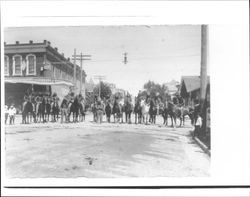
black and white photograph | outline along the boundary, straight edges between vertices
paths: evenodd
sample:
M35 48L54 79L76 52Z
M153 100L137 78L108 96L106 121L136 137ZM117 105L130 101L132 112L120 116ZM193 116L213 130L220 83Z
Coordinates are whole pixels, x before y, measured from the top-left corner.
M209 176L210 156L210 84L206 54L207 25L167 25L163 26L121 26L69 27L47 27L9 28L5 29L4 55L5 59L5 99L6 151L6 175L10 177L24 178L59 177L69 178L74 177L103 178L110 177L164 177Z
M247 127L249 116L244 107L249 107L249 97L247 87L248 77L246 40L245 22L235 22L243 17L244 12L228 24L218 17L201 20L196 16L202 11L195 11L199 8L206 9L198 3L194 3L194 19L187 14L187 21L183 15L192 11L181 9L183 13L181 20L177 18L178 14L173 12L178 6L169 2L170 7L165 6L164 1L153 4L149 1L143 5L141 11L138 6L140 2L130 3L138 8L125 11L129 7L126 1L115 3L117 7L109 12L105 9L113 3L106 1L102 10L97 4L78 1L74 3L56 1L46 8L46 2L34 3L27 7L29 3L20 1L17 6L12 2L4 4L1 45L1 96L1 125L2 171L6 189L26 187L59 187L114 186L196 187L249 184L248 168L249 158L249 133ZM230 4L223 15L228 16L233 6L238 11L243 9L240 3L238 7ZM208 6L216 14L220 13L220 7L213 8ZM6 11L13 9L13 15ZM165 13L164 8L169 11Z

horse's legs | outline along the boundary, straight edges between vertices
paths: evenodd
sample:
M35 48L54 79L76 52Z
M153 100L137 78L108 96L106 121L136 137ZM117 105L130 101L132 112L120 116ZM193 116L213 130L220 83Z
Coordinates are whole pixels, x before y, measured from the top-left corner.
M168 126L168 113L166 113L166 118L165 116L166 120L166 126Z
M67 116L66 114L68 122L70 122L70 120L71 110L68 114Z
M170 116L172 125L170 126L174 127L173 122L173 115L171 113Z
M26 116L26 121L29 125L29 111Z
M45 112L42 112L42 117L43 123L46 122Z
M36 114L37 113L33 112L33 117L35 124L37 122L36 118Z

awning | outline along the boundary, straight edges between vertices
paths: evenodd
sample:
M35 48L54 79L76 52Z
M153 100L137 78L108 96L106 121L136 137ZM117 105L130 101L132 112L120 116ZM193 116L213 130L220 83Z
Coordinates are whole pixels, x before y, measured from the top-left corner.
M56 80L49 78L33 77L5 77L4 82L7 83L22 83L27 84L44 85L62 85L73 86L73 83L68 81L60 80Z

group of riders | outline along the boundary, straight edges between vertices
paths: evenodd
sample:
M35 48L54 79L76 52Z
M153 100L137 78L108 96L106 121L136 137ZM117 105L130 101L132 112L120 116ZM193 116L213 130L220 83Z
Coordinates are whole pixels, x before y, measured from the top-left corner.
M199 110L199 105L197 100L194 107L189 106L189 107L184 106L183 99L178 95L172 99L166 99L165 101L157 97L143 96L137 96L133 105L131 98L128 96L122 101L116 96L113 102L109 99L106 101L104 101L99 98L95 99L95 102L92 104L91 109L93 113L93 120L96 122L101 123L103 119L103 116L105 113L107 122L111 122L111 118L113 115L113 122L126 123L132 123L131 114L133 113L136 115L134 120L135 124L155 124L157 115L163 116L163 124L168 126L168 118L171 118L172 127L176 125L176 120L179 119L180 121L180 126L184 125L186 115L191 119L191 122L193 125L198 116Z
M85 113L84 100L81 94L75 96L72 92L68 94L63 98L62 103L56 93L51 96L46 95L42 95L34 96L35 95L24 96L24 101L22 104L22 123L24 124L32 122L41 122L43 123L51 121L52 122L57 122L60 118L62 123L71 121L71 114L73 114L73 122L82 121L85 119Z
M171 99L166 99L164 100L157 97L152 97L148 96L137 96L133 104L131 97L127 96L122 100L116 97L113 100L109 99L104 100L99 97L95 97L93 104L91 106L91 110L93 114L93 121L95 122L102 123L104 115L106 115L106 121L110 123L113 116L113 122L118 123L132 123L131 113L135 114L134 124L156 124L156 117L159 115L163 117L163 124L168 126L168 118L171 118L171 126L176 126L176 120L179 118L180 126L184 125L186 115L191 119L191 123L194 124L199 112L199 105L198 101L194 107L188 106L190 107L184 106L183 99L178 95ZM42 95L36 96L31 95L24 97L24 101L22 105L22 123L39 122L57 122L60 118L61 123L68 122L81 122L85 120L86 107L85 106L85 100L81 94L76 95L72 93L67 94L62 100L61 103L56 93L51 96Z

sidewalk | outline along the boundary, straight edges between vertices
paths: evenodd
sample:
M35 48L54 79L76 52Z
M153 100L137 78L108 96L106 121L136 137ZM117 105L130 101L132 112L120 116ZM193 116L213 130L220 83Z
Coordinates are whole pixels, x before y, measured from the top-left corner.
M211 156L211 152L209 147L200 139L198 137L194 136L193 131L194 130L190 131L190 133L195 142L199 145L204 152L210 156Z

